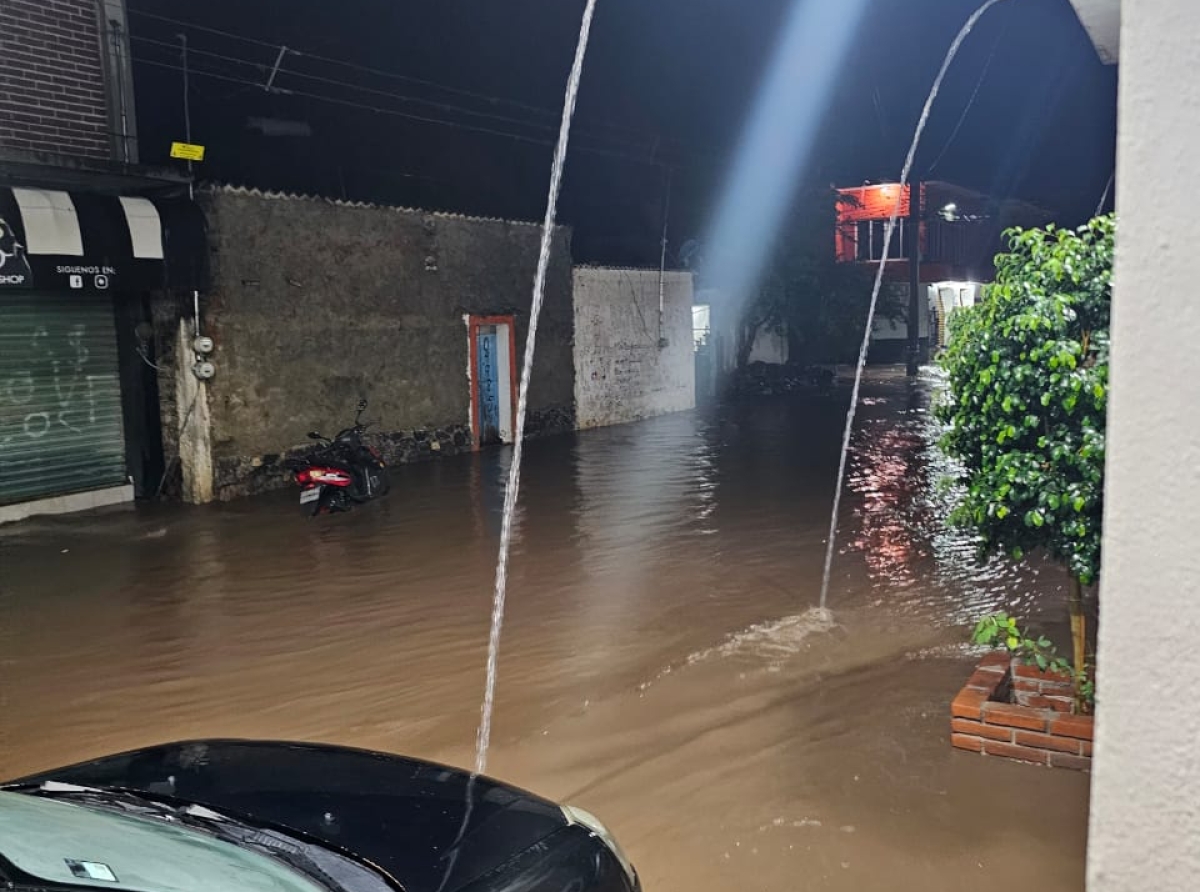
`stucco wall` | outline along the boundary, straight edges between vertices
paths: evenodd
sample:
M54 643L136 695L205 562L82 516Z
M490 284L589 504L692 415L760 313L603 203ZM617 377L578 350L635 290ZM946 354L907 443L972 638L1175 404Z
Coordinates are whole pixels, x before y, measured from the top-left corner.
M209 386L215 495L220 499L271 487L282 480L277 456L305 445L308 430L334 431L352 420L360 396L371 401L366 417L380 422L384 448L394 460L470 448L469 336L463 315L516 315L518 351L523 348L540 238L540 226L277 196L225 189L203 195L213 253L214 288L206 300L205 329L214 339L217 374ZM530 396L530 434L573 426L573 385L571 279L568 231L556 232Z
M751 363L764 363L772 365L782 365L787 364L789 357L789 347L787 334L764 325L758 331L746 362Z
M667 346L659 347L659 271L581 267L574 270L576 397L577 420L581 428L619 424L657 415L689 409L695 406L694 338L692 328L693 281L691 273L671 272L665 276L663 336Z
M1200 375L1200 304L1196 300L1195 247L1200 241L1192 184L1200 177L1200 43L1200 4L1193 0L1123 0L1121 30L1117 199L1119 224L1114 301L1112 369L1098 663L1098 710L1088 867L1090 892L1191 891L1200 887L1200 711L1192 681L1200 677Z

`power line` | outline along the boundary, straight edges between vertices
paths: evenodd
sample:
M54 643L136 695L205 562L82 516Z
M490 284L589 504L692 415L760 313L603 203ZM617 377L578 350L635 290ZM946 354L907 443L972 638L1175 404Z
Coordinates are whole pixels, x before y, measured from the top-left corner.
M993 62L1000 44L1007 32L1011 19L1011 11L1005 18L1004 27L998 35L980 74L970 98L963 110L945 145L926 171L926 176L932 173L953 144L972 108Z
M873 101L882 137L885 143L890 145L891 141L890 134L886 124L879 91L878 84L873 88Z
M549 117L555 122L551 128L557 132L560 112L510 98L464 89L417 77L306 52L267 41L162 15L131 9L130 14L144 18L216 35L273 50L286 49L287 53L322 63L338 66L379 77L394 79L493 104L504 104ZM629 127L596 120L593 125L634 135L640 135Z
M439 110L553 132L557 128L552 124L471 109L465 107L370 87L287 68L279 67L276 71L276 75L286 75L375 96L386 97L397 101L416 104ZM190 54L253 68L257 71L265 73L269 67L265 64L239 57L209 51L192 49ZM600 134L584 131L581 136L598 140L606 140L631 148L642 148L642 145ZM178 45L148 37L133 36L133 40L153 46L175 49ZM258 86L270 92L286 94L295 92L286 88L273 86L269 87L264 83Z
M288 95L311 99L350 108L398 117L418 122L485 134L537 145L554 147L555 141L512 132L421 115L301 90L290 90ZM607 156L651 166L661 164L653 159L602 148L576 144L576 150L592 154ZM239 77L192 68L190 74L197 76L203 76L231 83L258 87L262 85ZM139 63L169 70L182 71L182 66L161 61L134 57Z
M1094 216L1099 217L1103 212L1104 207L1108 200L1110 192L1115 182L1116 169L1115 168L1107 181L1104 191L1097 206Z
M211 51L189 48L190 55L206 57L252 67L265 71L269 66L263 63ZM129 35L132 41L143 43L166 48L176 48L179 44L140 35Z

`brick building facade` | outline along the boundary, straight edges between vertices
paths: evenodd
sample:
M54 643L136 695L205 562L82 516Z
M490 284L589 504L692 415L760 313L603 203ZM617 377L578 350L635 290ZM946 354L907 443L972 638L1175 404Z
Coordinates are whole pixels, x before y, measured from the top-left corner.
M152 171L140 166L124 0L0 0L0 522L39 513L66 511L123 501L154 491L163 473L163 449L157 385L152 368L157 346L140 335L149 328L151 300L166 297L193 308L203 266L205 224L187 197L187 180L181 171Z
M911 211L912 186L888 183L841 188L835 237L835 252L839 262L864 264L874 268L884 261L883 287L900 305L909 306L911 253L915 251L919 262L917 313L919 351L922 358L943 344L948 316L955 308L973 303L984 284L994 276L993 257L1005 248L1002 234L1009 226L1043 226L1052 216L1048 211L1025 202L995 198L950 183L931 181L918 184L919 218L915 223ZM908 345L909 320L876 317L869 361L884 363L902 362ZM890 241L886 240L887 225L894 213L897 222Z
M0 7L0 148L109 160L114 154L106 80L105 42L109 39L95 0L6 0Z

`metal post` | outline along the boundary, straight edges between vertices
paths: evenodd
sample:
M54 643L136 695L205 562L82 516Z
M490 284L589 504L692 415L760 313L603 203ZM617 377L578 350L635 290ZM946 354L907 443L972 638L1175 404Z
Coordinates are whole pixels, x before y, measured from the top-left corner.
M96 16L98 42L104 70L104 90L113 160L126 165L138 163L137 131L125 0L93 0Z
M192 132L190 106L190 76L187 35L182 33L178 35L181 45L181 55L183 82L183 107L185 130L185 141L190 144L192 140ZM198 290L193 290L193 333L196 338L200 338L202 331L200 309L200 294ZM192 160L187 160L188 178L188 191L189 199L194 201L194 170Z
M181 45L182 98L185 132L185 142L191 144L192 136L190 106L190 81L188 43L186 34L181 33L177 35ZM189 159L186 163L189 176L189 198L194 199L194 187L193 164Z
M287 46L281 46L274 64L267 81L264 85L263 89L267 92L271 92L282 62L285 56L288 52Z
M661 245L661 251L658 290L658 345L661 350L666 347L664 334L665 296L665 269L668 245L668 231L670 215L673 169L668 167L665 191Z
M127 105L126 84L127 73L121 24L118 20L112 18L109 22L113 56L116 62L116 92L119 104L120 137L121 145L121 160L126 164L131 163L129 117Z
M906 369L908 377L915 377L918 373L920 358L920 248L921 186L920 182L911 182L909 186L910 199L908 256L909 260L909 300L907 318L908 334L906 356Z

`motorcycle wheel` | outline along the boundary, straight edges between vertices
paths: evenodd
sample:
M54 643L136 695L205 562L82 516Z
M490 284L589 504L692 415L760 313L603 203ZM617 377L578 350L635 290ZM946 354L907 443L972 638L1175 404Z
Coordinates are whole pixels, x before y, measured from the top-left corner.
M334 514L349 511L351 507L351 501L347 496L345 489L329 487L323 495L320 504L319 514Z
M377 473L377 484L375 494L377 498L388 494L391 486L390 479L387 469L381 468Z

